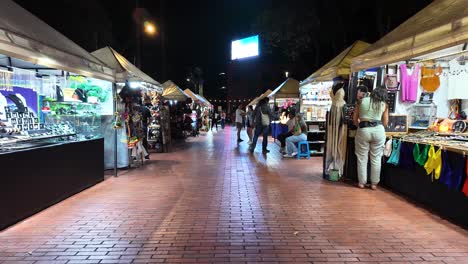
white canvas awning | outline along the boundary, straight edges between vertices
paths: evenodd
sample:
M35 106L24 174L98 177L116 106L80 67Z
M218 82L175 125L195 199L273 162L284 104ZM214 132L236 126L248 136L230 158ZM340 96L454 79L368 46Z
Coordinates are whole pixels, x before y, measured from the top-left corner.
M166 99L171 100L184 101L188 98L190 98L190 96L181 89L173 82L169 80L162 84L163 88L163 91L162 96Z
M50 68L63 70L89 77L115 82L115 74L113 70L108 67L98 59L66 37L32 14L11 0L0 0L0 54L20 59L28 62Z
M468 0L435 0L432 3L372 45L365 53L353 59L351 67L353 71L358 71L389 64L414 58L437 51L448 48L468 42Z
M288 79L277 87L272 93L267 96L270 98L278 98L276 99L285 98L299 98L299 81L296 80L292 78L288 78Z
M116 71L116 81L119 82L133 81L144 82L151 85L155 89L162 94L162 85L158 82L146 74L134 65L128 61L125 57L110 47L105 47L90 53L94 56L103 62L108 66Z
M247 106L254 106L258 104L260 100L264 98L269 96L272 92L269 88L267 91L266 91L258 97L252 100Z
M203 97L193 92L189 89L185 89L184 92L196 103L198 103L206 106L210 106L211 104Z
M367 49L369 48L370 44L366 42L360 41L358 40L345 50L322 67L308 77L303 83L304 84L310 82L315 82L332 81L336 77L349 77L351 70L351 63L353 58L363 53Z
M202 97L200 98L206 102L208 107L212 107L212 104L204 97L200 95L197 96Z

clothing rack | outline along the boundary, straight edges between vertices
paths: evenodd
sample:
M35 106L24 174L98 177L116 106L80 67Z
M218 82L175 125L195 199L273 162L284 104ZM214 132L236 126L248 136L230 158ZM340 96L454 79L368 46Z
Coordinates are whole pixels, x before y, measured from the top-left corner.
M468 53L468 50L464 50L462 51L456 52L444 55L437 57L425 59L420 60L415 63L420 63L426 61L435 60L448 57L459 55L463 54Z

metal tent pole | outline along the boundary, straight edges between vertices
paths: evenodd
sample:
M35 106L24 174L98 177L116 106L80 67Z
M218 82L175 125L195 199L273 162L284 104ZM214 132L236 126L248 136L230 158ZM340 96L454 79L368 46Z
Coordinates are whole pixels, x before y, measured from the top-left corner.
M117 168L118 146L118 141L117 136L118 136L116 127L114 127L114 177L118 177ZM117 116L117 87L115 82L113 85L113 91L114 105L113 109L114 107L113 115L114 113L114 120L116 120Z

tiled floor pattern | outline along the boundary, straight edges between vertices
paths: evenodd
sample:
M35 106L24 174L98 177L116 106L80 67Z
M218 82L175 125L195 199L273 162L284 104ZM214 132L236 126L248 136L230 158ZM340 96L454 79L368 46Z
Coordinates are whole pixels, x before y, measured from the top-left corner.
M0 263L222 263L226 262L241 263L319 263L323 262L340 263L468 263L468 232L447 222L387 191L361 190L345 184L325 182L321 177L321 159L301 160L284 160L280 157L277 146L270 142L271 154L262 155L260 144L254 154L248 154L246 142L236 145L234 129L228 128L224 131L188 139L186 143L178 145L169 154L152 154L152 159L144 167L124 172L117 178L111 178L0 233Z

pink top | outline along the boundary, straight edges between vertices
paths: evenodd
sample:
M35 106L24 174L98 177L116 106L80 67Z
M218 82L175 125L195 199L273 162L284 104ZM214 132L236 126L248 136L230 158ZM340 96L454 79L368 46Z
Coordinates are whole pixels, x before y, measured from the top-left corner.
M416 102L417 98L417 94L419 83L419 77L420 67L417 63L413 70L411 75L408 75L408 70L406 64L402 64L400 65L401 77L401 100L404 102Z

